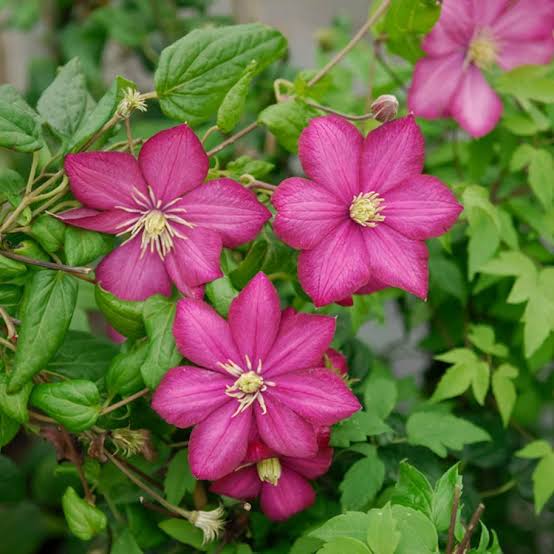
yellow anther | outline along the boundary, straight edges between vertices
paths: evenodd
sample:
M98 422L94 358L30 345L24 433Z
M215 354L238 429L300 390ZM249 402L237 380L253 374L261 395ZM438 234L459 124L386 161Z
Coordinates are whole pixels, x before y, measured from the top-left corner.
M367 193L361 193L354 197L349 210L350 218L357 223L365 227L375 227L377 223L385 220L385 216L379 214L384 207L383 200L376 192L369 192Z
M257 463L256 467L259 478L261 481L269 483L274 486L276 486L281 476L281 465L278 458L269 458L261 461Z

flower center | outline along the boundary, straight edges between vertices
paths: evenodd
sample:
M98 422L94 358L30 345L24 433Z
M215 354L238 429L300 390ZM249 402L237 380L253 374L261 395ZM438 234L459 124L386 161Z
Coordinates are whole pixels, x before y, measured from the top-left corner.
M264 380L261 375L262 369L262 361L258 359L258 365L254 371L250 358L246 354L245 358L247 370L245 370L234 362L229 359L226 363L218 362L218 365L224 369L236 379L233 385L227 385L225 392L229 397L237 399L239 405L233 416L233 417L246 410L256 401L259 403L263 414L267 413L267 408L262 393L266 391L268 386L275 386L274 382Z
M349 210L350 218L357 223L365 227L376 227L377 223L385 220L385 216L380 214L381 210L386 207L382 204L384 200L375 192L370 192L366 193L361 193L356 196L354 196Z
M281 465L278 458L269 458L261 461L256 464L256 467L259 478L261 481L269 483L274 486L276 486L281 476Z
M482 69L490 68L495 62L497 60L499 52L499 47L492 34L488 29L481 29L475 36L470 43L466 59L466 63L473 63L478 67Z
M157 252L162 261L173 247L175 238L186 240L186 236L177 229L174 224L178 224L192 229L194 225L185 220L181 215L186 212L185 208L179 208L174 205L181 199L176 198L163 206L161 200L157 199L151 187L148 187L148 197L136 188L133 189L132 197L136 207L116 206L117 208L130 213L130 219L118 226L123 229L117 236L130 233L128 241L133 239L142 232L141 241L141 259L146 251Z

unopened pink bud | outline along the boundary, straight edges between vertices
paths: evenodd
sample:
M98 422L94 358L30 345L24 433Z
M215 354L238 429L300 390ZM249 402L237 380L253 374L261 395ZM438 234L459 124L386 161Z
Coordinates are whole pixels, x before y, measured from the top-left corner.
M399 102L395 96L386 94L378 97L371 105L370 109L376 120L382 122L388 122L395 118L398 112Z

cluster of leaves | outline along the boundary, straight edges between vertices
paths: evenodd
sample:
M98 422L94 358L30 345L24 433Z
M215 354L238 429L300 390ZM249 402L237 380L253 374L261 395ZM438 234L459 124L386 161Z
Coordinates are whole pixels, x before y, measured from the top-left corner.
M481 497L486 500L485 520L514 551L540 551L554 492L554 454L550 445L554 346L554 275L552 264L554 80L552 67L525 67L490 78L506 107L500 126L479 141L461 136L452 121L421 122L427 141L426 171L452 185L464 205L463 221L442 239L430 242L430 297L426 304L394 289L355 299L352 308L333 306L320 310L339 318L335 346L348 356L353 389L363 400L364 409L332 430L331 444L337 450L331 472L317 483L317 504L286 522L274 525L258 512L208 494L187 468L186 433L165 424L150 409L146 398L167 370L181 361L171 332L176 300L155 296L143 302L124 302L92 283L86 267L114 248L112 237L66 226L48 213L75 205L60 167L64 154L89 149L127 149L118 106L133 82L118 76L105 92L101 78L101 53L112 39L132 50L152 73L159 104L150 103L147 115L133 114L133 131L142 139L177 120L190 122L198 132L213 124L226 134L253 120L262 128L220 155L209 175L279 181L297 149L298 135L322 104L346 113L367 112L368 98L395 92L403 106L414 63L422 54L419 43L438 18L439 6L432 0L394 0L368 42L361 42L336 66L311 86L315 72L269 66L285 54L287 42L278 31L258 24L220 28L197 28L214 19L206 15L207 1L155 2L136 0L82 12L62 1L55 3L64 27L51 34L61 58L35 61L31 66L31 86L25 98L9 84L0 86L0 146L17 151L0 172L0 305L3 317L0 378L0 495L3 535L11 552L32 553L47 539L62 541L76 553L89 548L74 537L114 554L170 551L177 540L185 551L221 552L422 554L447 550L450 533L461 544ZM206 286L206 299L224 316L237 293L261 269L277 283L283 302L305 311L314 309L297 282L295 254L266 229L253 243L222 255L224 277ZM208 509L224 501L229 521L223 544L203 544L201 531L174 512L165 513L128 477L129 472L170 505ZM322 66L350 40L351 28L341 20L319 34L318 65ZM40 2L4 2L12 25L28 29L39 17ZM411 360L408 377L399 378L399 355L414 338L427 353L420 372ZM495 554L501 551L496 535L481 523L470 552ZM399 329L396 342L384 347L370 336L392 320ZM542 515L518 527L514 512L528 513L532 502ZM105 338L105 321L128 340L118 346ZM463 504L454 500L461 488L460 467L465 475ZM193 7L193 17L179 16L181 6ZM361 124L366 132L377 124L369 119ZM216 146L216 132L205 143Z

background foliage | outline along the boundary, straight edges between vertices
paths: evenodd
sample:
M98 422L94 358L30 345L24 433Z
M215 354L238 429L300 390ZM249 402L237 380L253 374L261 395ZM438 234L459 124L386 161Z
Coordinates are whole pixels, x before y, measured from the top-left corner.
M259 128L213 158L211 174L262 179L275 184L299 170L295 155L298 134L322 104L346 113L365 114L372 100L382 93L396 94L403 109L414 63L421 55L420 40L438 18L439 6L430 0L394 0L385 17L373 29L371 39L362 41L314 87L307 85L315 72L298 70L286 63L286 39L276 31L256 24L223 32L211 26L231 22L207 15L208 1L54 2L46 23L41 1L2 1L5 25L26 30L47 23L53 56L31 61L28 89L22 94L9 85L0 85L0 199L0 305L6 320L17 326L17 348L14 355L10 324L3 327L0 384L0 527L4 552L137 552L322 553L424 554L447 548L452 501L464 484L459 516L467 523L481 501L486 507L471 553L543 553L552 548L554 474L553 429L554 271L552 267L554 78L552 66L529 66L488 77L506 106L500 125L483 139L471 140L451 121L419 121L427 140L426 171L449 183L465 207L461 220L446 236L430 242L430 296L425 303L395 289L356 298L352 309L332 305L321 311L339 316L335 347L347 354L354 391L363 399L364 410L333 429L331 441L336 450L332 471L317 482L317 504L283 524L272 524L258 511L226 500L229 523L224 543L203 545L201 532L187 522L157 511L115 465L94 458L94 428L106 430L106 439L135 468L159 485L168 502L204 509L218 503L190 473L182 444L189 434L162 423L142 396L118 409L115 403L158 383L164 372L181 360L170 332L175 303L159 296L135 303L120 301L89 282L86 272L48 270L13 258L12 254L73 267L91 265L114 246L112 238L66 226L46 213L72 204L60 171L63 154L89 148L126 148L125 131L121 123L101 132L114 116L125 89L136 86L121 76L106 86L102 78L102 52L112 40L134 53L152 77L160 103L149 101L147 114L133 113L133 136L145 138L177 121L188 121L200 136L215 123L228 134L257 119ZM232 299L257 271L265 271L278 286L284 302L304 311L315 310L296 281L296 261L292 250L276 240L269 225L255 242L223 256L224 277L206 287L207 298L224 316ZM345 20L317 34L319 68L347 43L353 31ZM148 429L140 451L126 452L115 429ZM420 355L400 377L397 355L415 336ZM372 334L396 324L398 339L383 346ZM78 434L85 456L82 468L68 442L67 433ZM96 509L85 501L77 467L97 498ZM106 337L106 321L129 340L118 346ZM206 141L209 150L222 140L216 131ZM359 124L365 132L378 124L370 120ZM459 520L455 533L460 541L464 533ZM64 425L60 433L45 417ZM206 95L192 94L200 86ZM225 56L232 49L233 64Z

